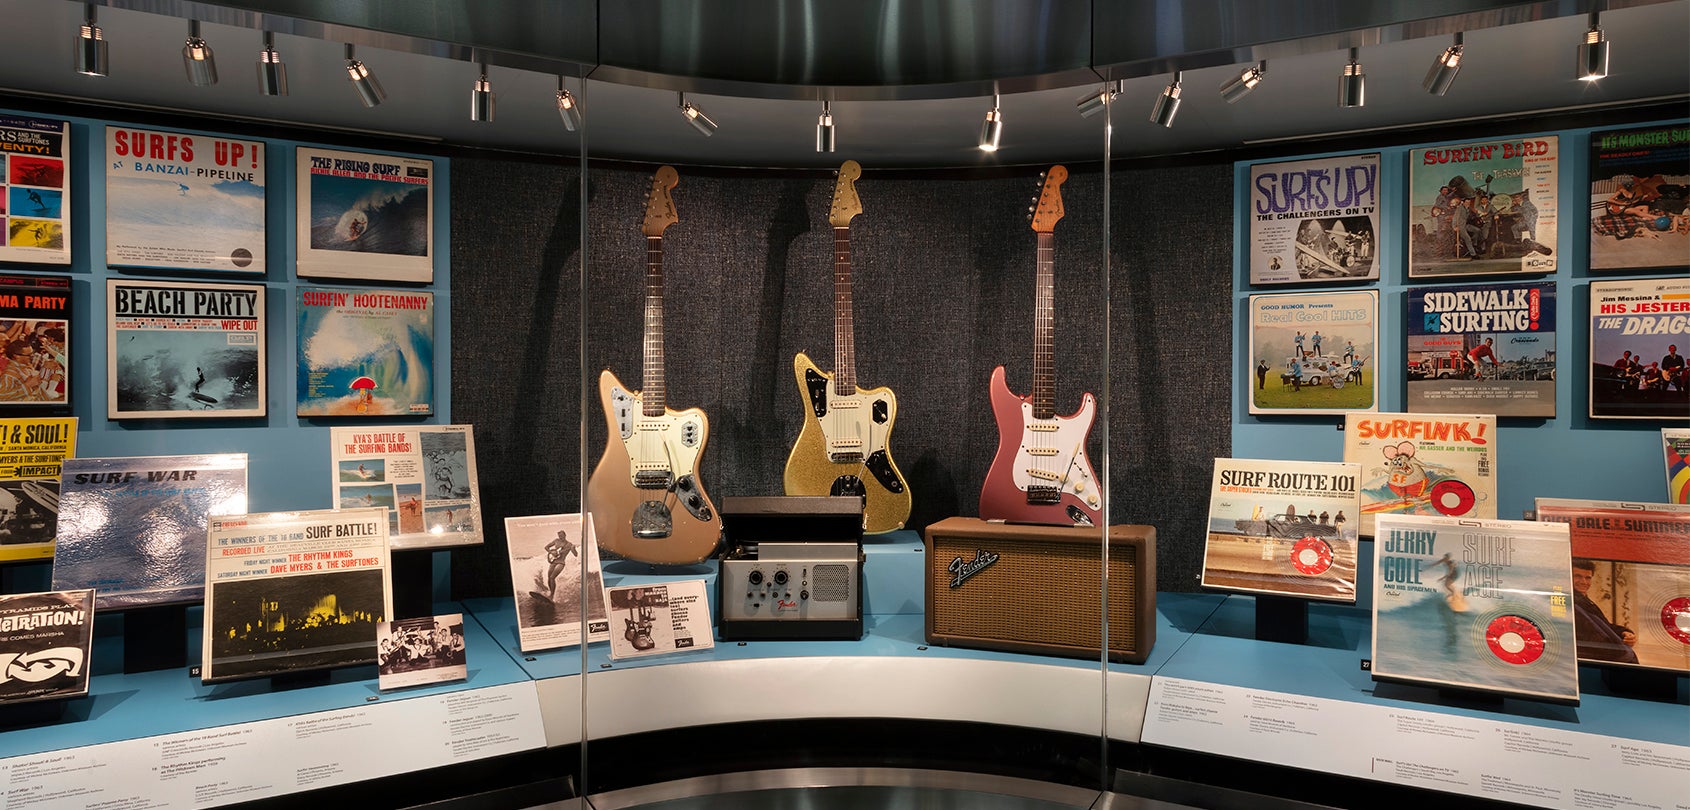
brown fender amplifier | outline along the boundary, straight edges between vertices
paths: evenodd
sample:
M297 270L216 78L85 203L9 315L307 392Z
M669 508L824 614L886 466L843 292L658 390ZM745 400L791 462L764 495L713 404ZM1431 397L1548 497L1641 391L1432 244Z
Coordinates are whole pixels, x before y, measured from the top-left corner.
M1100 531L1093 527L1066 527L995 523L967 517L952 517L926 527L926 638L930 644L1087 658L1098 657L1102 632ZM1155 528L1141 525L1116 525L1109 529L1109 660L1125 663L1143 663L1155 639Z

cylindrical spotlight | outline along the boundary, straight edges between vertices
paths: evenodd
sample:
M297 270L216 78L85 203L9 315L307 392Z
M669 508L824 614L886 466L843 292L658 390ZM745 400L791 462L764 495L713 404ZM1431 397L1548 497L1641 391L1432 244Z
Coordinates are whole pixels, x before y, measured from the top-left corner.
M263 34L263 45L257 65L259 87L262 95L269 96L288 96L288 86L285 65L273 46L273 33L266 30Z
M556 106L561 119L567 131L576 131L580 121L580 112L577 100L564 85L563 77L559 76L556 97Z
M993 107L986 113L978 141L978 146L982 151L994 152L999 149L1003 127L1003 119L1000 106L1000 98L995 92L993 102Z
M1267 69L1267 63L1265 59L1257 64L1246 68L1238 75L1230 79L1221 86L1220 94L1227 103L1234 103L1249 93L1263 78Z
M1153 106L1149 119L1153 123L1165 127L1171 127L1180 105L1182 71L1175 71L1171 82L1158 96Z
M372 108L382 103L386 97L386 93L376 78L363 63L355 58L354 46L348 43L345 50L346 70L350 80L365 107Z
M1076 100L1076 108L1082 117L1090 118L1104 111L1108 102L1120 93L1120 82L1107 82L1097 90Z
M1590 16L1590 25L1577 49L1577 74L1579 79L1585 81L1595 81L1607 77L1609 62L1609 44L1599 24L1599 13L1593 9Z
M684 118L701 134L706 137L711 137L719 127L703 110L685 99L683 92L679 96L679 109Z
M1365 105L1365 74L1358 60L1358 48L1350 48L1349 60L1342 73L1339 86L1338 105L1344 108L1358 108Z
M496 98L487 75L485 63L482 63L480 76L473 85L470 109L470 119L475 122L490 122L494 121Z
M103 77L108 75L109 66L107 42L103 38L103 31L96 23L96 7L90 3L85 5L85 21L80 27L76 42L73 47L74 59L73 67L76 72L85 75Z
M835 130L831 112L830 101L824 100L824 108L818 119L816 134L816 152L821 153L831 153L835 151Z
M1464 50L1463 33L1457 32L1454 36L1454 43L1440 54L1430 68L1423 82L1423 87L1430 93L1437 96L1445 95L1459 72Z
M200 37L200 25L198 20L189 20L189 33L182 51L182 55L188 80L194 86L210 86L217 83L218 77L212 50L206 41Z

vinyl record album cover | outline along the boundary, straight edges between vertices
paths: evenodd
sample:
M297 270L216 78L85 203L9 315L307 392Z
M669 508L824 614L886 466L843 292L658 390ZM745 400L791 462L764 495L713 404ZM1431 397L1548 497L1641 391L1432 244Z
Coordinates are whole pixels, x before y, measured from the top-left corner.
M1657 272L1666 268L1690 269L1690 173L1690 122L1667 125L1595 132L1591 134L1589 266L1592 271L1632 271Z
M1550 135L1412 149L1409 159L1410 195L1409 278L1424 278L1487 274L1551 274L1557 270L1559 137Z
M1413 683L1577 704L1579 697L1568 530L1564 524L1386 514L1377 519L1371 676L1376 680Z
M151 605L199 602L204 590L206 528L208 516L240 514L247 510L247 454L64 459L57 547L53 565L54 589L95 588L100 610Z
M714 634L704 579L665 582L661 584L610 588L607 594L612 623L617 627L610 640L611 659L645 657L677 652L709 649L714 646Z
M1359 465L1343 463L1216 458L1201 584L1206 587L1344 602L1355 602L1360 501L1358 491Z
M66 265L70 263L72 234L71 139L69 122L0 114L0 225L0 261Z
M62 409L69 406L72 365L69 349L72 319L70 279L64 277L0 275L0 409L24 410L45 406Z
M298 147L296 154L297 275L302 278L330 278L427 283L433 281L433 160L380 154Z
M266 414L265 285L190 283L113 278L107 279L107 418L217 418L262 416Z
M264 143L217 136L106 126L106 264L113 266L261 273L265 270L266 196Z
M388 509L390 545L393 549L436 548L479 544L483 541L473 431L470 425L423 425L413 426L361 427L334 426L330 432L333 473L332 495L337 508L378 507Z
M1690 674L1690 505L1540 498L1536 499L1537 520L1566 524L1570 530L1578 658L1587 662L1654 668Z
M1252 165L1248 200L1250 283L1258 284L1370 280L1379 278L1380 190L1380 153L1364 154Z
M418 291L299 288L297 302L298 366L297 370L298 416L380 416L433 414L434 389L434 334L433 293Z
M1375 410L1378 406L1376 365L1378 293L1372 289L1346 292L1251 295L1249 302L1249 336L1248 411L1253 414L1317 414Z
M585 603L587 637L591 643L609 638L609 625L601 566L590 516L575 514L511 517L504 518L518 625L520 649L526 652L580 644L583 625L582 614Z
M82 696L88 692L93 631L94 593L91 589L40 593L0 595L0 704Z
M1690 428L1662 428L1661 435L1664 455L1667 490L1667 502L1677 504L1690 504Z
M378 689L386 690L466 679L468 675L463 614L445 614L436 616L378 622L377 630L378 664Z
M77 438L77 417L53 417L37 419L0 419L0 562L44 559L53 556L59 515L61 466L64 459L74 456Z
M1373 537L1374 517L1381 514L1406 514L1493 519L1497 517L1496 416L1490 415L1409 414L1405 413L1355 413L1346 415L1344 461L1361 465L1361 537Z
M1620 281L1591 281L1590 286L1590 334L1589 415L1594 418L1690 420L1690 371L1684 359L1690 348L1690 275L1673 278L1636 279Z
M1549 417L1555 416L1556 340L1556 289L1551 281L1499 285L1416 287L1406 290L1405 350L1407 359L1406 408L1409 412L1483 412L1500 416Z
M201 556L207 574L201 675L204 682L260 677L378 662L377 627L393 616L386 514L380 508L214 516L206 526L207 541Z

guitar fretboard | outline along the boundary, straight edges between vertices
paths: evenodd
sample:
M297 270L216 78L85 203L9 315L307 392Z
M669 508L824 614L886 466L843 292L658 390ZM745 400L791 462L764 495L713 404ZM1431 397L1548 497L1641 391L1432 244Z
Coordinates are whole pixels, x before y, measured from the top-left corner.
M1054 419L1054 235L1048 232L1037 232L1034 341L1032 396L1033 417L1041 419Z
M835 328L834 337L835 352L834 365L835 373L834 384L836 393L848 396L855 393L854 348L850 244L850 230L848 225L844 227L834 227L834 262Z
M642 409L645 416L662 416L665 412L663 306L664 281L662 236L648 236L643 348L644 352L644 367Z

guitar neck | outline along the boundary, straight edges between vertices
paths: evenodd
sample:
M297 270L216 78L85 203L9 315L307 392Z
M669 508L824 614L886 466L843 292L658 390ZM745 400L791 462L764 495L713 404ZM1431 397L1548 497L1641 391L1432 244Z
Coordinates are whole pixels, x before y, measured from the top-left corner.
M664 289L663 254L662 235L648 237L643 349L644 347L644 365L642 411L647 416L662 416L666 409L664 375L663 293Z
M1035 418L1046 419L1055 417L1054 398L1054 239L1053 233L1037 232L1033 376L1032 389L1032 409Z
M834 282L835 322L834 343L835 347L834 382L836 392L842 395L855 394L854 341L850 247L850 230L848 225L844 227L834 227Z

